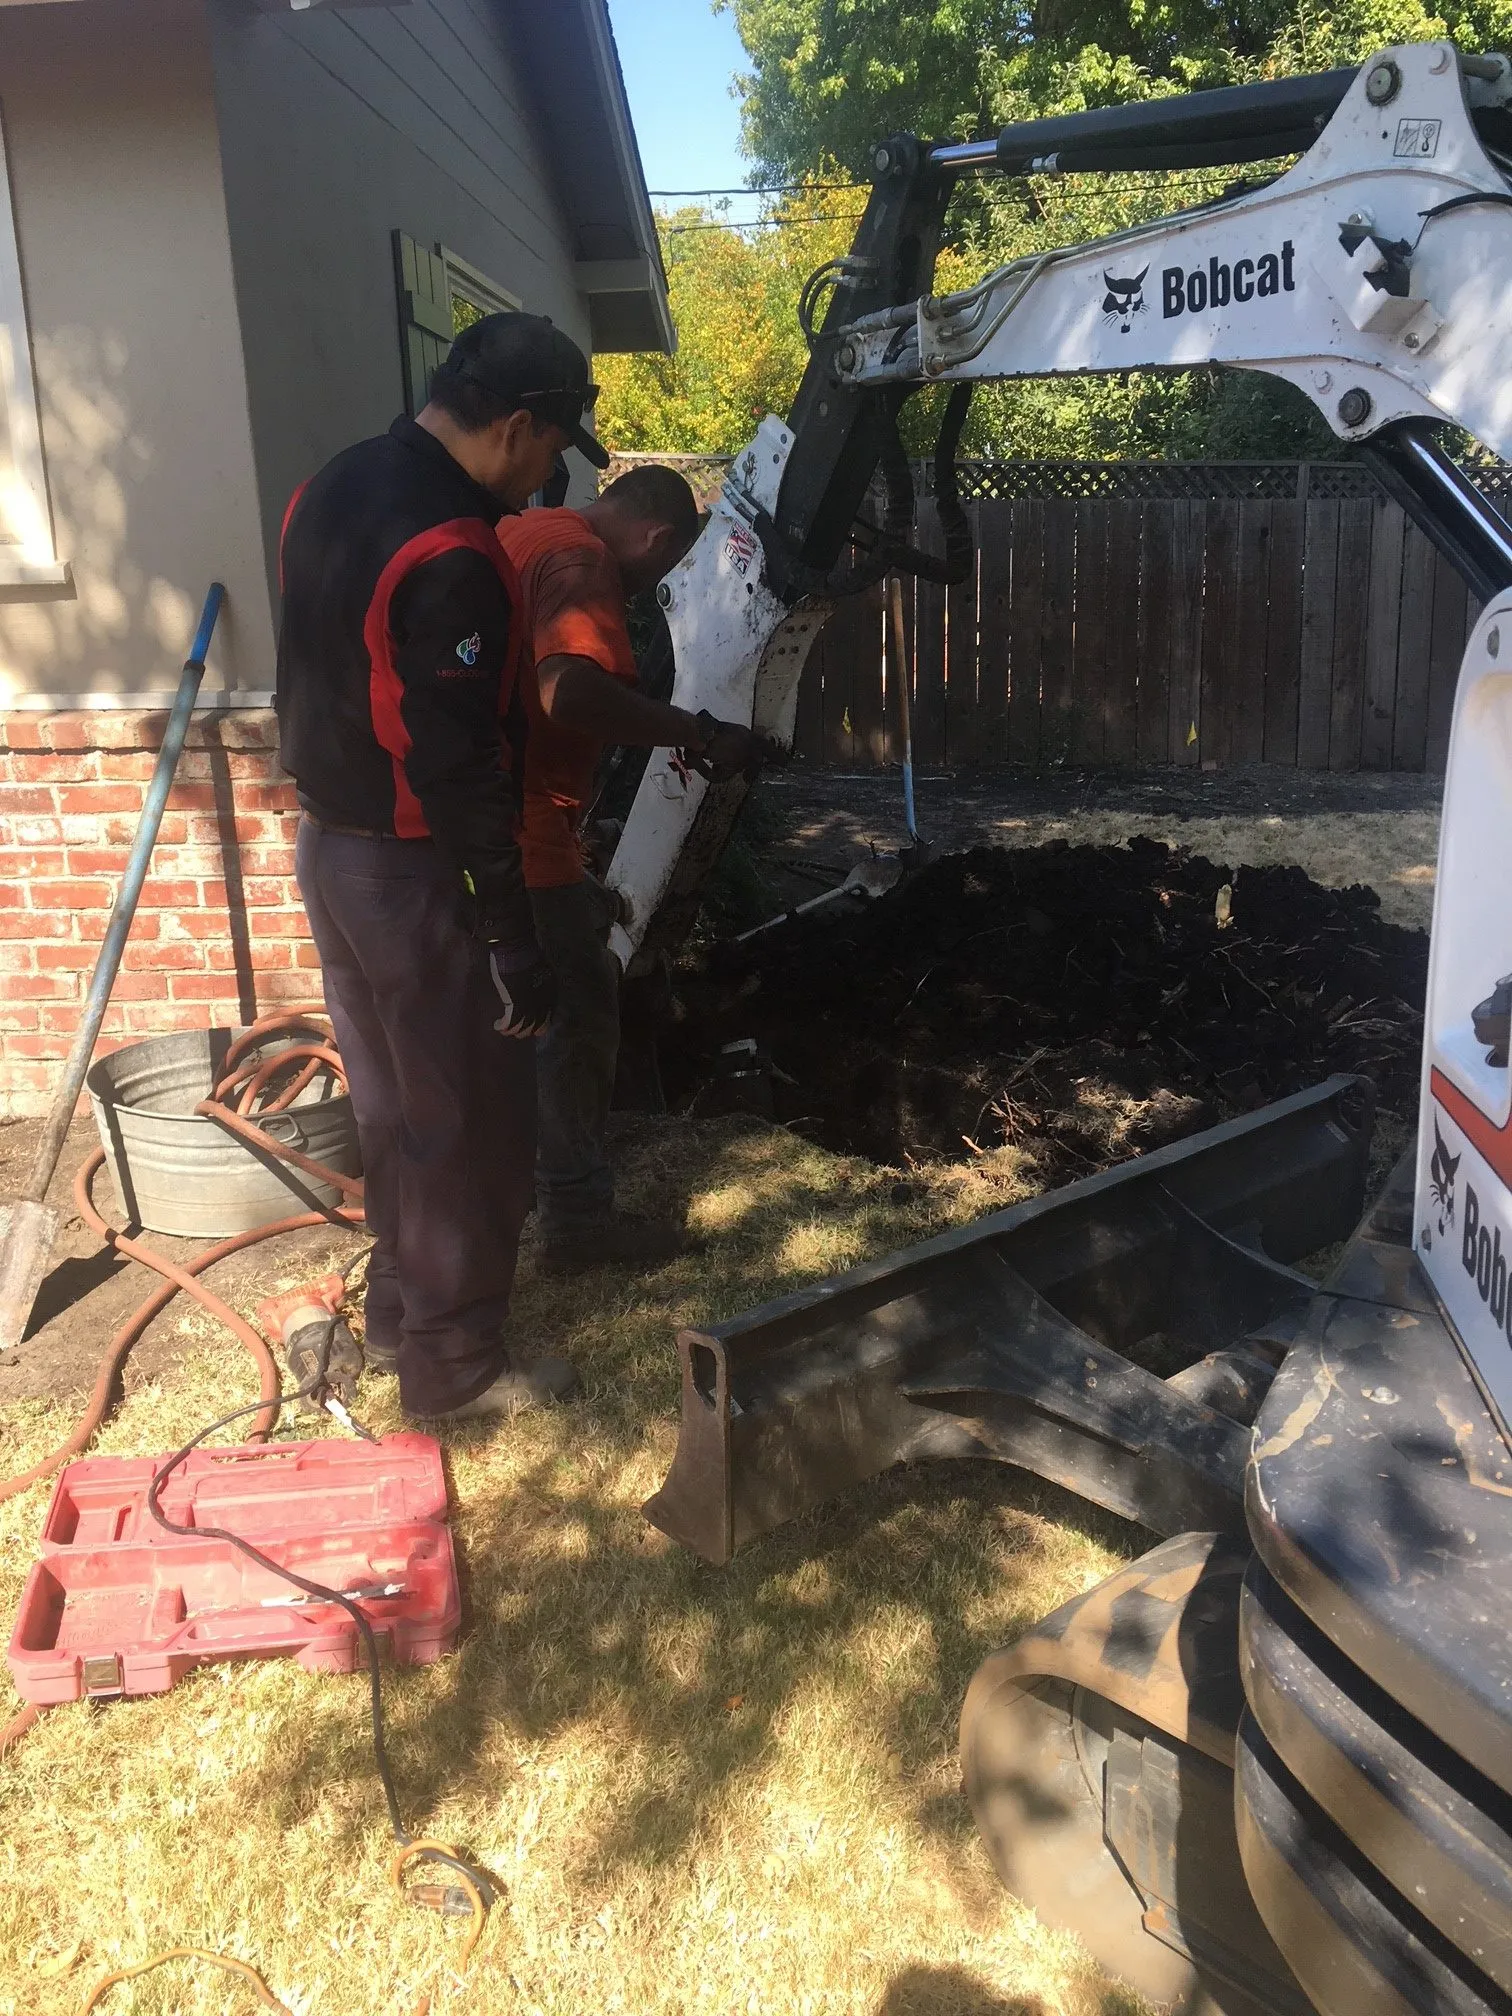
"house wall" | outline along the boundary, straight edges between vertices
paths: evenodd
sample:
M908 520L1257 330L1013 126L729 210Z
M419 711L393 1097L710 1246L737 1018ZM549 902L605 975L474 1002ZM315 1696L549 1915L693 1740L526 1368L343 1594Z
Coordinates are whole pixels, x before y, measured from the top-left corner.
M508 40L507 9L496 0L414 0L400 7L259 11L242 0L209 0L229 219L265 528L272 553L284 506L295 486L345 444L383 429L404 404L391 233L399 228L430 249L440 242L589 348L587 304L574 285L572 233L555 197ZM579 494L591 494L585 466L578 464Z
M0 589L0 710L23 695L171 692L208 583L218 576L230 591L207 683L265 689L271 684L271 627L214 108L208 34L199 0L74 0L74 5L0 7L0 90L59 558L72 565L72 591Z

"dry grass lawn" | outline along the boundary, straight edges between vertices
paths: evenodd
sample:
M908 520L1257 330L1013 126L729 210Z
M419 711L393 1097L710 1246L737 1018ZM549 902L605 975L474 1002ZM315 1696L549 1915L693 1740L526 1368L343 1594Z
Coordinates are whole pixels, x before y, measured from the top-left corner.
M360 1681L307 1676L288 1661L209 1668L163 1697L55 1709L0 1766L0 2013L65 2016L104 1972L176 1943L199 1944L253 1961L298 2016L399 2016L507 2012L836 2016L990 2016L1041 2008L1080 2014L1119 1999L1070 1940L1050 1933L998 1888L959 1794L954 1729L966 1683L983 1654L1110 1569L1135 1536L1049 1487L986 1464L892 1474L714 1571L662 1540L638 1513L671 1458L676 1429L675 1326L718 1317L1014 1196L1013 1160L920 1178L900 1205L889 1174L831 1157L782 1132L729 1121L649 1127L630 1156L632 1201L685 1205L705 1250L641 1284L607 1272L564 1287L523 1272L517 1308L522 1333L578 1359L589 1394L571 1409L452 1437L449 1455L468 1609L459 1651L433 1668L390 1673L386 1685L397 1774L410 1827L466 1845L506 1889L467 1978L451 1973L458 1928L396 1902L385 1881L389 1844ZM131 1397L98 1441L103 1451L160 1452L254 1389L248 1365L194 1310L176 1310L192 1344L172 1373ZM178 1965L114 1991L104 2008L121 2016L221 2016L257 2006L251 1991L209 1971ZM0 1608L11 1615L47 1499L45 1485L0 1508ZM72 1410L32 1402L0 1417L0 1475L18 1470L60 1439ZM393 1381L372 1381L365 1412L376 1427L399 1426Z

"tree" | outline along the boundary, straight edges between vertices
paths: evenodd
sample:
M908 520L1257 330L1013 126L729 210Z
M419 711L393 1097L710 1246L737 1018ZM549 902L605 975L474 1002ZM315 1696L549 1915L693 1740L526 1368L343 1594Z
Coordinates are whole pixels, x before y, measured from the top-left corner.
M684 209L658 220L679 347L672 357L643 354L600 357L594 366L602 390L596 414L603 438L618 450L733 454L748 441L765 413L787 414L808 356L796 313L802 280L821 262L846 250L865 201L865 191L836 195L801 188L778 204L767 229L739 231L708 210Z
M618 447L734 453L766 411L787 413L806 359L795 307L804 275L846 247L866 197L862 177L877 137L905 128L936 139L992 132L1003 123L1216 84L1311 72L1358 61L1385 44L1453 35L1464 48L1483 49L1512 44L1512 0L1395 0L1344 0L1330 13L1298 0L751 0L715 0L734 14L753 67L739 82L745 145L763 178L794 178L801 186L777 207L771 229L742 235L708 213L684 212L662 222L680 348L675 359L602 359L604 435ZM1287 459L1340 453L1335 438L1300 392L1259 374L1203 370L1003 383L979 387L963 444L966 453L1061 458ZM963 182L949 214L933 291L943 294L1023 255L1096 238L1217 195L1234 177L1225 169L1154 175L1040 177ZM909 445L925 448L938 400L926 394L909 407ZM855 175L854 194L826 186Z

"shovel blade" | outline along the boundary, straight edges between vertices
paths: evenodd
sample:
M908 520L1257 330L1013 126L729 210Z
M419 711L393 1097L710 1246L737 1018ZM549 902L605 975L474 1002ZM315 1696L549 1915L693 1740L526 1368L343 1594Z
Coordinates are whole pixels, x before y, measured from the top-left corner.
M19 1200L0 1206L0 1352L16 1348L24 1336L40 1284L47 1269L61 1213L54 1207L33 1201Z

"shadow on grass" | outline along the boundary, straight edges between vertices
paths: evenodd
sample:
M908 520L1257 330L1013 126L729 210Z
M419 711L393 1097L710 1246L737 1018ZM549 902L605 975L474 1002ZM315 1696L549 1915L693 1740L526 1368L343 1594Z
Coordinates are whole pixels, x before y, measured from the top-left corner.
M908 1967L890 1982L874 2016L1039 2016L1044 2006L1038 1998L1010 1998L1001 1995L964 1968L955 1966L931 1966L922 1964Z
M846 1264L934 1229L921 1209L889 1207L890 1173L842 1165L796 1141L725 1125L655 1135L630 1184L638 1208L694 1199L718 1227L703 1249L641 1285L605 1271L566 1284L522 1274L515 1321L536 1348L565 1350L583 1365L590 1395L582 1405L451 1438L454 1522L464 1568L466 1628L456 1654L433 1668L386 1677L391 1749L406 1822L414 1833L482 1826L523 1755L556 1749L578 1776L569 1828L554 1852L585 1893L607 1888L630 1868L665 1874L731 1797L761 1802L774 1776L822 1813L828 1799L887 1813L955 1850L972 1839L970 1815L955 1788L956 1723L968 1680L982 1658L1099 1571L1102 1550L1132 1551L1132 1529L1037 1480L982 1460L894 1470L754 1544L721 1571L672 1545L639 1515L672 1454L677 1396L675 1324L708 1321L795 1286L821 1269L778 1265L795 1223L821 1218L847 1246ZM250 1762L237 1791L284 1830L321 1808L334 1841L358 1850L382 1814L359 1687L305 1684L283 1739ZM1022 2009L1025 2004L901 2001L888 2008ZM377 1426L394 1388L375 1386Z

